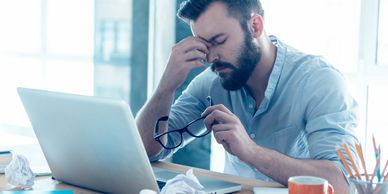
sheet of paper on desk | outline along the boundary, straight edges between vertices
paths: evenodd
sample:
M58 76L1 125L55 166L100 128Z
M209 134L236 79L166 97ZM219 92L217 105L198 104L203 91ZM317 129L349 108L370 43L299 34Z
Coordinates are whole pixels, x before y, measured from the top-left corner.
M31 190L29 191L3 191L2 194L73 194L73 191L69 190L61 190L45 191L41 191L35 190L37 191Z
M286 188L277 188L261 187L254 187L254 194L288 194L288 189Z

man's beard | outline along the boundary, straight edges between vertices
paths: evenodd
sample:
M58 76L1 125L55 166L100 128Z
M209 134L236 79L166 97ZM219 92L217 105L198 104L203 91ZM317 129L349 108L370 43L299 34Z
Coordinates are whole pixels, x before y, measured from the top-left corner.
M217 61L212 64L211 68L214 73L216 68L230 68L231 72L226 76L220 75L221 79L221 83L223 87L227 90L237 90L243 87L246 83L260 60L261 56L260 47L255 45L252 40L250 33L246 33L239 57L237 59L237 66L227 62Z

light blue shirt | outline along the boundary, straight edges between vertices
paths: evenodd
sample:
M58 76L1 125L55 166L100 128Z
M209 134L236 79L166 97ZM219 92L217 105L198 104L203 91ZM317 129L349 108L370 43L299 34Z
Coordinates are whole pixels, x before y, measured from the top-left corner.
M345 175L345 171L337 156L336 147L346 143L350 146L351 151L355 154L354 144L358 142L351 129L355 128L358 122L357 105L356 101L352 98L347 89L342 74L326 62L322 57L307 55L288 46L271 36L273 43L277 48L276 60L270 75L264 98L256 111L255 108L256 101L245 88L234 91L225 90L222 86L219 77L208 68L194 79L173 105L169 117L169 130L181 128L188 124L191 120L198 118L208 105L206 97L211 96L214 104L223 104L240 119L248 134L258 145L275 150L292 158L303 159L330 160L340 167ZM253 167L240 160L235 156L226 152L224 172L231 174L268 181L273 181ZM153 161L171 156L175 150L165 150L149 159ZM190 142L193 138L184 132L184 142L181 147ZM169 136L168 141L176 141L176 137Z

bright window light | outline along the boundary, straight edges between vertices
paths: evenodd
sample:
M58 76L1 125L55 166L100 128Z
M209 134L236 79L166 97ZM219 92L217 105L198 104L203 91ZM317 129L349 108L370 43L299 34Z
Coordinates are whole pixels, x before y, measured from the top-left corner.
M388 31L388 0L380 0L379 22L378 42L378 52L377 63L380 65L388 66L388 35L387 37Z
M344 73L353 73L357 71L358 65L358 41L360 14L360 1L348 0L318 0L314 1L308 0L296 0L292 1L282 0L261 0L265 11L265 21L267 32L277 36L280 40L293 47L307 53L324 56L327 60Z
M16 91L16 87L27 87L44 89L89 95L93 95L94 85L93 45L94 43L94 0L88 0L79 1L73 0L1 0L0 5L0 87L1 91L0 110L0 131L6 126L22 127L31 128L30 123L26 115Z
M94 79L93 74L93 62L91 58L89 60L83 61L75 61L53 60L48 60L46 64L45 75L45 88L50 90L88 95L93 95L93 83Z
M385 165L385 161L388 159L388 155L386 155L388 148L388 143L385 138L388 136L388 120L385 112L388 110L388 105L387 101L388 97L388 85L382 84L374 84L369 87L368 108L368 127L367 148L367 152L369 159L369 164L375 164L372 139L372 133L376 139L377 146L381 145L381 166ZM370 171L373 171L373 165L371 167Z
M0 34L0 52L12 52L35 53L39 53L41 49L41 10L41 0L0 0L0 23L1 27Z
M93 56L94 26L94 14L93 0L51 0L47 2L47 49L50 54L62 54L78 56Z
M40 59L36 58L8 57L1 56L0 54L0 86L1 90L0 111L0 124L24 126L25 127L29 127L30 125L29 121L25 113L16 91L16 87L32 87L34 88L42 86L44 78L43 75L43 66Z

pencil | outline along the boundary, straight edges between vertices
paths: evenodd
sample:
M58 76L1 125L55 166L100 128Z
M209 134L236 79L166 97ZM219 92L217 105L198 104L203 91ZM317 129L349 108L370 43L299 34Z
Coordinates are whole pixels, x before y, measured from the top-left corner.
M355 172L357 176L360 180L362 180L361 176L358 170L358 168L354 160L348 147L347 144L343 144L345 149L345 153L346 152L353 167L353 169Z
M369 176L367 172L365 161L363 154L362 148L360 144L355 144L357 152L362 164L362 168L363 167L366 180L367 181L369 181Z
M379 164L377 171L377 175L378 181L379 183L381 181L380 166L380 161ZM379 160L381 160L381 155L380 157L381 153L381 148L379 144L378 149L377 151Z
M382 172L381 175L383 177L385 177L383 179L387 178L386 177L385 173L388 165L388 160L387 160L384 167Z
M351 178L355 178L354 177L351 170L346 161L344 157L344 155L339 147L338 149L337 147L337 152L339 157L345 168L347 172Z
M375 155L376 161L376 163L379 157L380 159L379 149L380 151L380 145L378 150L377 147L377 146L374 135L372 135L372 138ZM377 173L376 171L378 180L379 182L381 178L380 175L380 162L378 162L379 165L377 169Z
M377 148L374 136L373 134L372 136L373 145L374 149L375 157L377 157Z

